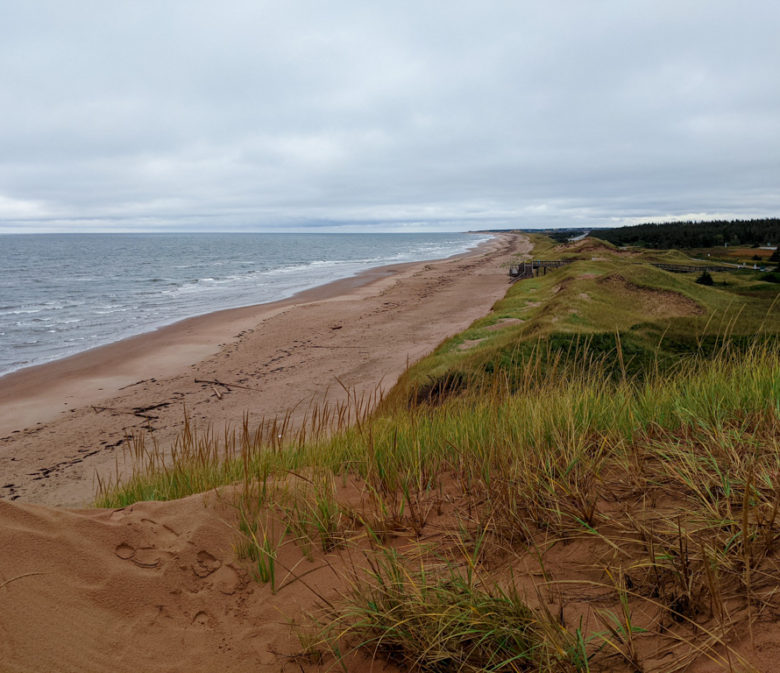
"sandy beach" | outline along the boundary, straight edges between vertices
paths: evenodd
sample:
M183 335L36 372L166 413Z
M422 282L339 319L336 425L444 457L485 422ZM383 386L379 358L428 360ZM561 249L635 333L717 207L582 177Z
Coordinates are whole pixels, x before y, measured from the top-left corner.
M530 243L522 236L500 235L471 252L450 259L382 267L302 293L287 300L208 314L46 365L26 369L0 378L0 499L57 506L81 507L94 499L97 475L112 477L122 460L126 436L143 429L165 447L183 425L185 408L193 422L220 430L227 424L237 425L247 413L251 424L297 409L299 414L312 402L343 399L345 393L337 380L360 393L391 386L408 365L488 311L507 289L506 265L511 254L530 250ZM202 381L219 381L234 385L228 389Z

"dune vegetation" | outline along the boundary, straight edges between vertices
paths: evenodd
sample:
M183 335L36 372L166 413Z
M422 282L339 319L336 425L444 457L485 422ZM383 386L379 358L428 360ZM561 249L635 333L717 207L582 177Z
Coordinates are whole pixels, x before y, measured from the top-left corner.
M491 313L411 367L387 396L352 394L346 404L311 408L304 424L292 425L287 418L220 431L188 423L173 447L159 447L143 436L129 438L133 475L120 482L101 483L98 505L116 507L147 499L173 499L214 489L236 504L236 550L270 592L284 591L286 583L304 579L310 563L328 563L342 578L338 597L322 595L312 586L312 612L301 629L302 657L327 669L358 648L407 669L430 671L594 671L769 670L760 645L777 640L780 574L780 348L779 287L749 270L713 273L713 286L697 285L694 274L673 274L651 263L693 263L682 253L620 249L592 238L562 246L538 236L534 257L572 260L572 264L513 284Z

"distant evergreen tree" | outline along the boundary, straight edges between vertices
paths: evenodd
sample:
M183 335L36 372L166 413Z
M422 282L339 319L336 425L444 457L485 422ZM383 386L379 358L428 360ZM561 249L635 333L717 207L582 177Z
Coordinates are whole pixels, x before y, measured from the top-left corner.
M714 281L710 273L705 270L696 280L695 282L702 285L710 286L714 285Z
M714 221L702 222L673 222L657 224L651 223L608 229L595 230L592 235L620 246L630 245L660 249L677 248L707 248L725 245L766 245L770 241L775 244L780 243L780 219L776 218L755 220Z

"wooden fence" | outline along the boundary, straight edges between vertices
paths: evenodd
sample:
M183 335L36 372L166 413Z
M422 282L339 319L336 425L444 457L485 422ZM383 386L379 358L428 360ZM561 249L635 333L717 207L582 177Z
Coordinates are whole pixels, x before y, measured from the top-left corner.
M518 280L541 275L545 275L548 268L559 268L578 260L533 260L531 261L524 261L518 264L511 265L509 268L509 275L511 279ZM701 273L705 271L712 272L724 272L737 270L740 267L734 266L702 265L701 266L691 265L657 263L653 263L652 266L668 271L676 273ZM630 262L633 264L642 264L642 262Z
M532 277L535 275L546 274L547 268L556 268L564 266L571 263L576 260L534 260L530 261L525 261L515 265L510 265L509 272L510 277L517 280Z
M670 264L656 263L652 265L667 271L678 273L701 273L705 271L712 272L723 272L734 271L740 267L734 266L726 266L708 265L700 266L690 265Z

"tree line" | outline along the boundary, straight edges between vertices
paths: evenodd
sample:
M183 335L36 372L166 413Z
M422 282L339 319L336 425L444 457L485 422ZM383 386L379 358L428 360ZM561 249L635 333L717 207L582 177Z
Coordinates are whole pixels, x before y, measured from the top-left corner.
M592 235L621 247L628 245L659 249L680 248L707 248L721 246L780 246L780 219L775 218L748 220L726 220L650 223L614 228L593 230Z

